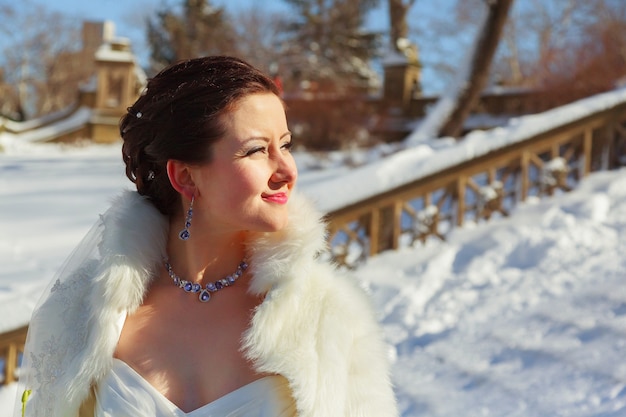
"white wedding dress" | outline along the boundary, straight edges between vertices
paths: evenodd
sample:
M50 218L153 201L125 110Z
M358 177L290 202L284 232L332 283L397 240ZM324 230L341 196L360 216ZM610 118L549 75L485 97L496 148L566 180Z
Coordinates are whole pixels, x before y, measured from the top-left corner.
M184 412L165 397L132 368L124 362L115 358L110 372L100 381L96 390L96 396L95 417L253 417L292 417L296 415L295 404L291 397L287 380L280 376L267 376L246 385L214 401L188 413Z

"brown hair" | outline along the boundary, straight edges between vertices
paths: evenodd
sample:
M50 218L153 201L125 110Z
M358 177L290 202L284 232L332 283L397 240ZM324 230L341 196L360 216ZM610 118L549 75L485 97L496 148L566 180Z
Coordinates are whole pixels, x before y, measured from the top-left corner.
M139 194L146 196L164 214L169 215L173 213L180 197L171 185L166 170L166 162L171 159L193 164L209 163L212 156L212 145L226 133L220 116L234 109L238 101L251 94L262 93L272 93L278 96L279 92L272 80L260 71L244 61L237 58L224 56L212 56L186 60L165 68L149 81L145 90L120 121L120 133L123 140L122 152L128 178L135 184Z

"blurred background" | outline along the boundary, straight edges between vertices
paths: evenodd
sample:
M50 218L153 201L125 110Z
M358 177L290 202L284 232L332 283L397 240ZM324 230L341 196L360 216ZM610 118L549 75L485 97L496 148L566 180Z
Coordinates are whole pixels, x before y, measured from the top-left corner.
M626 7L623 0L498 0L273 0L266 1L186 0L96 1L62 0L51 2L42 0L0 1L0 115L19 122L65 109L77 100L78 91L92 82L95 69L94 53L105 43L120 40L130 49L139 68L149 77L165 66L178 60L201 55L224 54L240 56L272 75L281 86L300 145L313 150L326 150L402 140L420 124L438 98L471 85L475 91L455 129L442 126L430 136L458 136L472 129L497 127L513 116L538 112L584 97L612 89L624 82L626 63Z

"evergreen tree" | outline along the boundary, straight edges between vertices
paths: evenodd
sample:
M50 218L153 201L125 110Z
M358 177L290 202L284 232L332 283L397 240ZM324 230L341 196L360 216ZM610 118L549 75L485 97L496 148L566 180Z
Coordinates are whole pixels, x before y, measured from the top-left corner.
M372 70L370 61L375 58L381 35L364 30L365 16L378 4L378 0L285 0L295 12L286 22L285 37L282 45L284 66L291 69L290 81L298 83L308 83L312 92L331 92L339 94L368 90L377 79L376 73Z
M237 53L236 46L236 34L225 11L221 8L212 6L209 0L182 0L180 13L168 8L160 10L155 18L147 20L147 35L151 53L151 62L152 70L158 70L165 66L183 59L211 55L224 54L233 55Z

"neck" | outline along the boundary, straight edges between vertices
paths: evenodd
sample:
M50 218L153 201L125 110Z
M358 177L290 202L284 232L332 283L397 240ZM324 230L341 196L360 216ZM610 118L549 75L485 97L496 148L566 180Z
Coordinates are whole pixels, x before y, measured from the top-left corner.
M192 227L190 239L183 241L178 238L180 226L180 219L171 219L167 249L169 262L178 275L189 281L204 284L232 273L244 258L245 252L244 248L245 236L244 232L206 232L210 227Z

